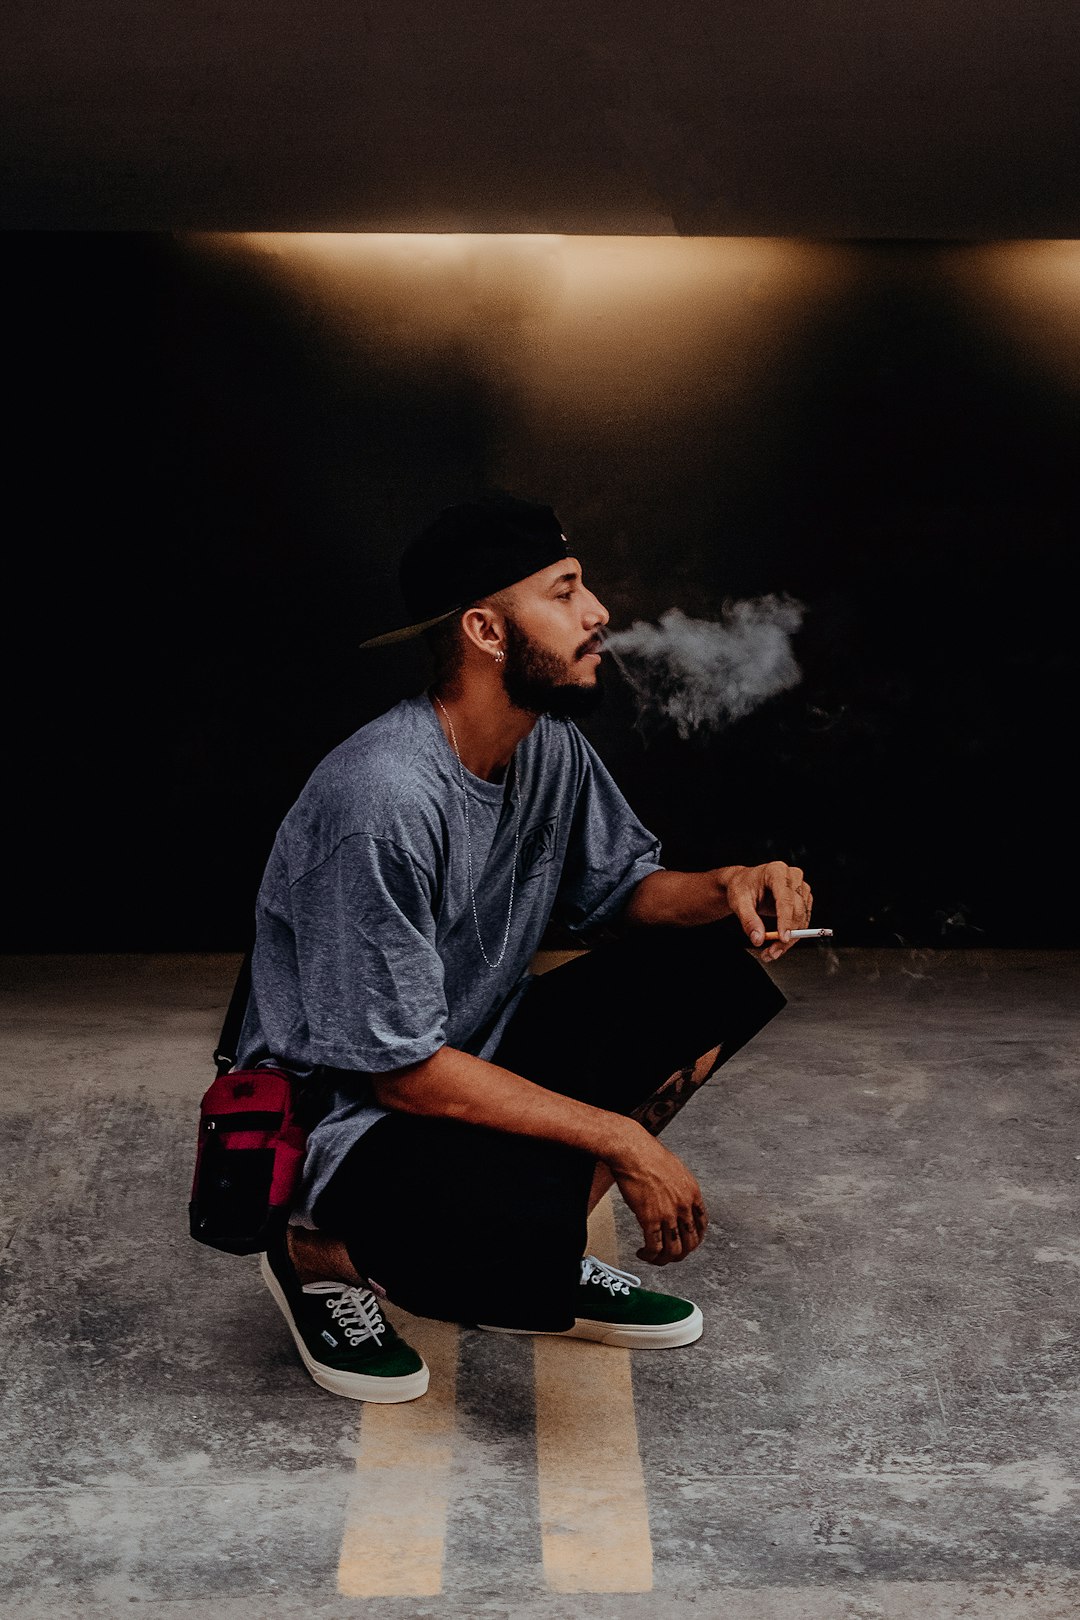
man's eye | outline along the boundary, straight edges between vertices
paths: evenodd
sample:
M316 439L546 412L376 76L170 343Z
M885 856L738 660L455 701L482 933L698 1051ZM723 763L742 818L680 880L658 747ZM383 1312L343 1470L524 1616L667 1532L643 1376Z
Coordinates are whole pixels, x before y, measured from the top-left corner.
M573 594L570 590L562 593L558 593L558 599L563 600L569 600Z

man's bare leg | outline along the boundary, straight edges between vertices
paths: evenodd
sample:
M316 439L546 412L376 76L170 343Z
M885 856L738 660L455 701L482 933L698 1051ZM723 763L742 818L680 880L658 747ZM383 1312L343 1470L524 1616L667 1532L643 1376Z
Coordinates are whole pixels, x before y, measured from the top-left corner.
M289 1258L302 1284L320 1281L336 1281L358 1286L367 1286L353 1266L344 1243L321 1232L290 1225L287 1229L287 1243Z
M657 1135L684 1106L714 1071L718 1063L722 1046L718 1045L704 1054L692 1065L679 1070L667 1078L645 1102L633 1111L632 1117L640 1121L651 1134ZM587 1207L590 1214L615 1182L605 1163L597 1162Z

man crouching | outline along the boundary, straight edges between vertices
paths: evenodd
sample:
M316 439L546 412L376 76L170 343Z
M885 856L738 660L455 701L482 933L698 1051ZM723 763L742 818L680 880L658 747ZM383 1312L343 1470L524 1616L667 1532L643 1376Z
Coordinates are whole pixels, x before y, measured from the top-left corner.
M308 1142L301 1199L284 1240L264 1255L263 1273L315 1381L341 1396L385 1402L413 1399L427 1389L428 1368L385 1319L383 1296L413 1313L505 1332L547 1333L639 1348L684 1346L702 1334L701 1310L586 1255L588 1212L614 1183L642 1228L641 1260L660 1266L686 1257L702 1242L709 1222L697 1178L656 1136L690 1096L785 1004L761 963L779 958L811 913L811 894L800 870L780 862L685 873L663 868L658 840L639 822L575 720L599 702L606 610L589 589L552 508L503 496L446 508L407 547L399 580L414 622L367 645L425 634L436 660L433 683L364 726L321 761L281 826L259 892L251 990L237 1057L240 1068L269 1061L315 1081L324 1099ZM529 966L550 927L591 949L539 976ZM766 946L762 913L775 914L778 941Z

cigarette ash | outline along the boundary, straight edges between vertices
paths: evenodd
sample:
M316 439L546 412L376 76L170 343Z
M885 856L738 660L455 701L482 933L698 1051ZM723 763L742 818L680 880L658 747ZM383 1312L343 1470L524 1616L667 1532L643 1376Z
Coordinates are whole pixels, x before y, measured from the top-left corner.
M720 621L691 619L676 607L664 612L657 625L636 621L630 628L605 635L604 644L635 693L639 711L638 728L644 731L665 720L674 724L683 740L695 733L718 731L752 711L768 699L797 685L803 676L792 650L791 638L803 623L804 605L785 595L771 595L725 603Z

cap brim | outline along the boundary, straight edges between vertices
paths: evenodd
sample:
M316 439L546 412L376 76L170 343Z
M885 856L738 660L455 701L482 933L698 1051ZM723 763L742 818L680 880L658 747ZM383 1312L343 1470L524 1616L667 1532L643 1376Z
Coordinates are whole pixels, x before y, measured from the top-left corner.
M454 616L461 609L455 609L426 620L365 640L359 644L358 650L363 650L399 642L420 635L426 630Z

